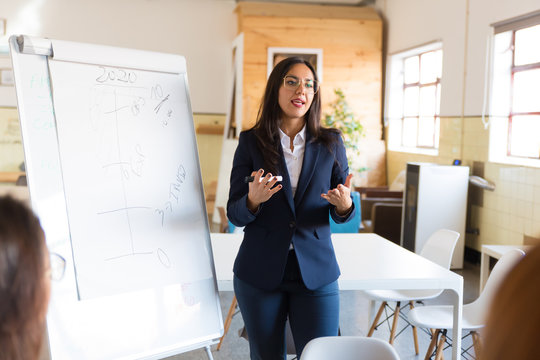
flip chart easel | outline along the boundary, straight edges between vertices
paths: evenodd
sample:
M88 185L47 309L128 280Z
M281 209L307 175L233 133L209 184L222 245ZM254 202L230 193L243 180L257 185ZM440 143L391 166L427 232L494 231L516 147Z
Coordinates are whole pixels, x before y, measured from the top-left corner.
M66 275L61 281L53 283L47 323L51 359L158 359L205 346L209 359L213 359L209 347L224 333L190 101L185 60L182 56L152 52L20 36L12 36L10 42L31 204L44 228L49 249L67 259Z

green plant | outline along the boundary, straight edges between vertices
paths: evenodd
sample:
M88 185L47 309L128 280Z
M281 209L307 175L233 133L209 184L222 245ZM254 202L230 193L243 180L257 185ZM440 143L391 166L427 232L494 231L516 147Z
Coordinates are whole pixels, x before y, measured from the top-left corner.
M368 169L362 164L360 150L360 139L365 136L364 129L360 122L350 108L343 92L340 88L335 88L334 92L336 96L336 100L330 105L332 109L331 113L325 114L324 123L326 126L339 129L342 133L344 144L346 149L349 167L353 172L359 173Z

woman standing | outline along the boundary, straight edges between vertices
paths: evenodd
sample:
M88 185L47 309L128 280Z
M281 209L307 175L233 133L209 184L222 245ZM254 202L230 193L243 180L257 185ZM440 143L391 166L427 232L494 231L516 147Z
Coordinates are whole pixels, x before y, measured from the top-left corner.
M233 162L227 213L231 222L237 226L245 226L245 234L234 265L234 288L249 338L251 359L285 359L285 324L288 316L298 357L309 340L317 337L337 335L339 324L339 290L337 282L340 273L331 241L329 213L337 223L346 222L353 217L355 211L350 194L351 175L348 175L348 166L344 147L339 131L320 127L321 104L318 80L311 64L300 58L292 57L278 63L269 77L255 127L241 134ZM253 181L246 183L246 176L252 176ZM274 175L283 177L279 183Z

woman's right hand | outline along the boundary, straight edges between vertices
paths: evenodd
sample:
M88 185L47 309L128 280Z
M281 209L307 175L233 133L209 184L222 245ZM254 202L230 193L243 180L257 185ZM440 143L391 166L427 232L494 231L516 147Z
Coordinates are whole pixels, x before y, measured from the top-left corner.
M249 210L253 213L257 212L258 208L261 204L269 199L277 192L283 188L281 184L274 186L277 182L277 178L273 177L271 173L266 174L263 178L264 170L260 169L258 171L254 171L250 174L254 177L254 180L249 183L249 190L247 198L247 206Z

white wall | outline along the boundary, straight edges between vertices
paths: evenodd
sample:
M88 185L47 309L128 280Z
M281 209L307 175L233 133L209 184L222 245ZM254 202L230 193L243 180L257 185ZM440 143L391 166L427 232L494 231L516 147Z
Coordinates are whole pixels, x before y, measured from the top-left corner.
M0 5L0 18L7 19L7 34L25 34L56 39L100 44L179 54L186 57L193 112L226 113L232 79L231 44L237 32L236 15L233 11L236 5L235 0L1 0ZM7 36L0 38L0 46L7 44Z
M465 31L465 13L464 0L387 0L385 1L378 1L378 5L385 3L386 11L383 15L386 25L387 53L391 55L405 50L436 41L443 41L443 71L441 83L441 115L455 115L460 113L462 100L463 74L464 64L463 60Z
M376 0L376 6L383 15L387 27L386 42L387 54L391 54L437 40L443 41L443 68L441 96L441 116L481 116L484 89L486 46L488 36L492 31L489 24L529 13L540 9L540 1L534 0Z
M226 113L232 71L230 45L236 34L236 16L233 11L237 3L233 0L4 0L0 4L0 18L7 18L7 34L27 34L59 39L174 53L186 56L193 108L194 112ZM540 3L535 0L377 0L376 5L383 13L387 26L387 50L389 54L437 40L442 40L444 53L443 68L441 114L448 116L460 116L464 107L464 115L479 116L482 110L486 40L492 23L531 12L540 9ZM0 37L0 49L7 41L7 37Z

